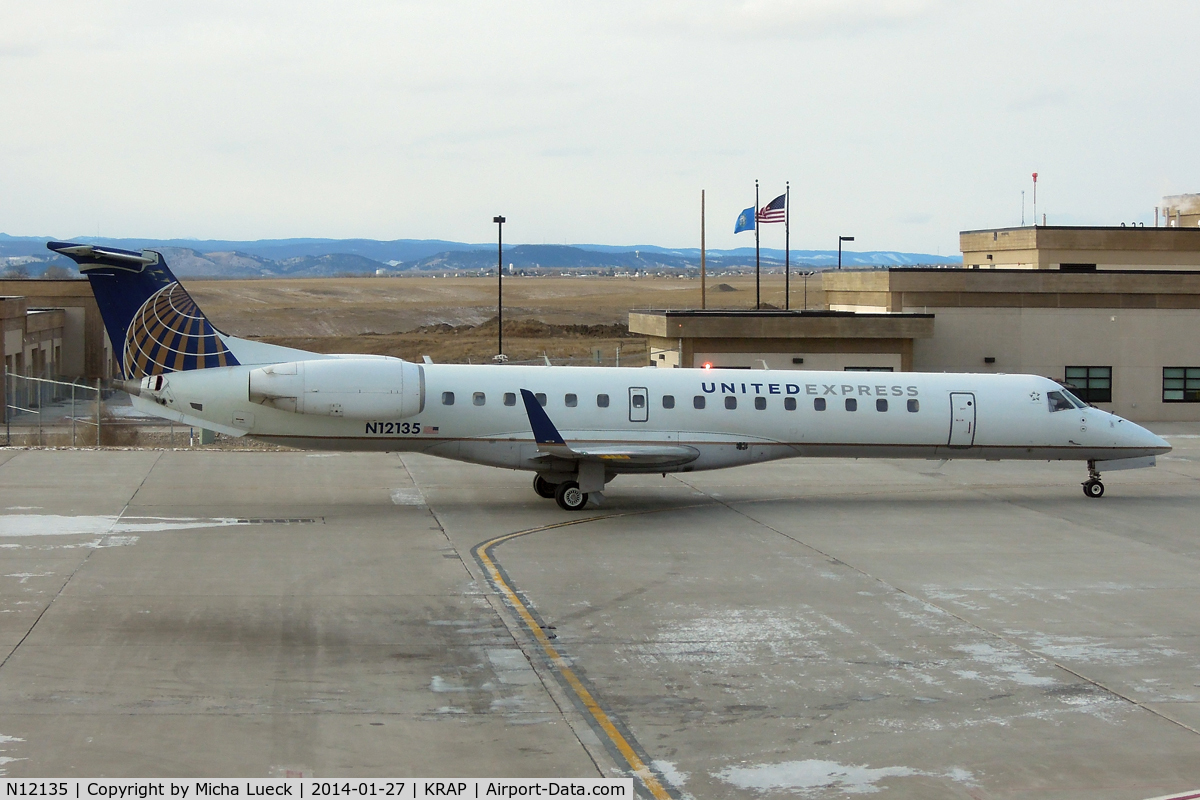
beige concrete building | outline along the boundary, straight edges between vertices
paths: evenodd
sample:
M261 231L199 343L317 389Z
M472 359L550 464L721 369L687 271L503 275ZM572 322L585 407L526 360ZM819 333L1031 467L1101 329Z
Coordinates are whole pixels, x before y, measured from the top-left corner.
M1195 227L1200 226L1200 194L1183 194L1182 195L1163 197L1162 217L1165 225L1172 227Z
M65 314L62 309L29 309L26 297L0 297L0 325L3 331L4 363L8 373L36 377L50 377L58 375L64 341Z
M655 365L759 367L802 369L881 369L931 371L1027 373L1044 375L1070 384L1083 399L1137 421L1200 421L1200 232L1188 210L1200 221L1200 194L1166 199L1175 214L1171 227L1024 227L961 232L964 268L910 268L828 271L819 274L827 312L639 312L630 315L630 330L648 336Z
M933 315L925 313L855 313L832 311L749 311L681 310L632 312L629 316L629 331L647 336L652 364L662 367L705 367L793 369L833 370L878 370L899 371L913 370L914 341L933 336Z
M965 231L960 233L960 246L963 253L963 266L968 269L1008 269L1053 270L1082 272L1114 270L1200 270L1200 227L1190 227L1078 227L1038 226Z
M874 313L926 313L934 315L934 335L914 340L913 368L918 371L1016 372L1040 374L1073 384L1084 399L1138 421L1200 420L1200 272L1099 271L1081 274L1060 271L937 269L892 269L824 274L826 298L832 308Z
M99 310L87 280L0 279L0 314L4 327L5 363L10 372L36 377L57 376L92 379L113 376L112 352Z

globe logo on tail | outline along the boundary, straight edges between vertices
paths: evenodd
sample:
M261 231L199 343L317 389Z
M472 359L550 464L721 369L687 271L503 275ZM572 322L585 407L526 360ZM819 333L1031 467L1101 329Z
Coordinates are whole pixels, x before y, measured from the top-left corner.
M155 374L234 365L238 363L189 295L178 282L172 282L149 297L132 318L126 333L122 363L127 378L136 379Z

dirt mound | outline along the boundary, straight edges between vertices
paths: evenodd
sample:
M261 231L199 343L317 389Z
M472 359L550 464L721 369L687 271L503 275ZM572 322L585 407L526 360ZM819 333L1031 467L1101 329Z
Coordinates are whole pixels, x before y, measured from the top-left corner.
M721 292L735 292L740 290L732 286L727 283L719 283L715 288L716 291Z
M504 324L505 336L521 338L552 338L561 337L611 339L618 338L633 338L625 324L553 324L535 319L523 319L519 320L506 320ZM467 324L455 326L444 323L421 326L408 333L413 334L467 336L497 333L498 317L493 317L476 325Z

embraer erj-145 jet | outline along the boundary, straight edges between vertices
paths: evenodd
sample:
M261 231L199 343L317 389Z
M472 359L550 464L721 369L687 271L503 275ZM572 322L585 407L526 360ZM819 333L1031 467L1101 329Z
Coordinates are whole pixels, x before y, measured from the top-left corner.
M1127 420L1083 403L1054 380L1030 375L824 372L419 364L384 356L317 354L233 337L215 330L158 254L51 241L47 247L72 258L89 279L136 409L189 425L300 448L420 452L468 462L534 472L534 490L567 510L581 510L616 474L700 471L800 456L1065 460L1087 461L1086 496L1101 497L1100 470L1153 465L1153 457L1172 449L1162 438Z

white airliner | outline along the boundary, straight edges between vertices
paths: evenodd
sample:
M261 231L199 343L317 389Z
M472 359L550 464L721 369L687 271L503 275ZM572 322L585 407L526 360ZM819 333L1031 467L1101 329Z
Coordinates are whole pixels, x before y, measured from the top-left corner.
M1088 464L1085 494L1098 499L1104 492L1099 470L1153 466L1153 457L1172 449L1161 437L1123 418L1082 403L1057 381L1030 375L677 369L419 364L383 356L318 354L231 337L215 330L158 254L51 241L48 248L73 258L90 281L136 409L185 424L300 448L419 452L474 463L535 472L534 490L567 510L581 510L616 474L690 472L803 456L950 459L1080 460Z

